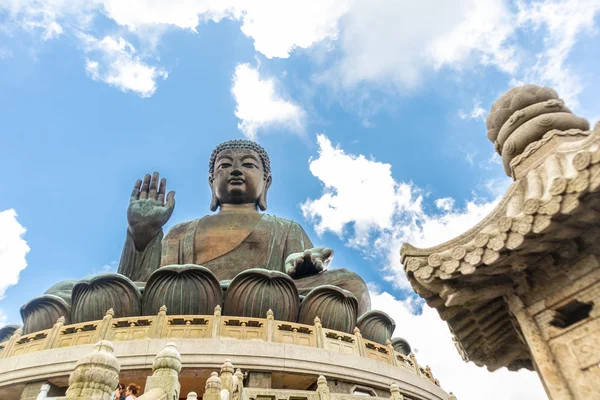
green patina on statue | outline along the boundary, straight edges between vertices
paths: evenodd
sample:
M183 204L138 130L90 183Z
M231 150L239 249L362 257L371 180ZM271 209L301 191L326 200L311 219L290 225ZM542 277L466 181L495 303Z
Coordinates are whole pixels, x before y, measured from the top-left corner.
M211 210L217 213L176 225L163 237L162 228L172 215L175 205L175 192L166 193L166 179L159 179L159 174L147 175L135 184L127 214L129 226L118 272L135 281L146 282L154 271L164 265L193 264L205 266L219 279L224 287L240 273L249 269L258 268L285 273L294 279L300 295L305 295L317 286L330 285L349 291L358 299L358 316L370 310L370 298L366 284L357 274L345 269L326 270L333 256L333 251L325 247L315 247L301 226L296 222L259 212L267 210L267 194L272 182L269 158L265 150L255 142L244 140L234 140L220 144L212 153L209 164L209 183L212 193Z

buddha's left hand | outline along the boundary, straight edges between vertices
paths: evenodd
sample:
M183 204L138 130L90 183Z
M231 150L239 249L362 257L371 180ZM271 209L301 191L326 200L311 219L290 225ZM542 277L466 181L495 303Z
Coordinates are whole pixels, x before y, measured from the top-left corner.
M326 269L333 258L333 250L326 247L315 247L317 248L308 249L303 252L290 254L286 259L285 265L286 273L292 278L297 279L308 276L315 275Z

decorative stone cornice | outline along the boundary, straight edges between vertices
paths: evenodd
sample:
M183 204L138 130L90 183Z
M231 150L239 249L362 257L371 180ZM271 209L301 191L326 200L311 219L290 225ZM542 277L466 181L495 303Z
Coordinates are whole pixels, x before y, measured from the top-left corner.
M405 243L400 251L405 271L415 291L447 321L456 339L457 348L465 360L471 360L492 370L504 366L514 369L531 366L528 351L513 326L503 296L526 292L529 288L527 273L534 268L543 269L563 260L575 257L586 247L595 246L600 236L600 123L593 131L551 129L538 140L528 144L521 153L510 160L510 172L516 180L493 211L476 226L454 239L434 247L422 250ZM504 140L511 134L507 127L518 112L514 112L501 129L496 121L493 141ZM545 104L535 103L526 107L539 113ZM556 103L560 109L563 103Z

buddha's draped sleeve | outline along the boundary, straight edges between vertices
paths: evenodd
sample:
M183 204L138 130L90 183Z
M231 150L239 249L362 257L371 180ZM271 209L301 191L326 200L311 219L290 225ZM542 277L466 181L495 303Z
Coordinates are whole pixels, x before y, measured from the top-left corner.
M160 267L162 247L161 243L163 238L162 229L148 244L145 249L138 251L131 235L128 230L119 265L118 273L126 276L133 281L146 282L152 273Z

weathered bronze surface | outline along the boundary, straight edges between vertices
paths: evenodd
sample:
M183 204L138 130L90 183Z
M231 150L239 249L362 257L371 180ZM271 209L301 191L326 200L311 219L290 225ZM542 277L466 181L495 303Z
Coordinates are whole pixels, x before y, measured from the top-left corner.
M242 272L255 267L285 273L295 280L300 294L306 294L319 285L330 284L338 286L353 293L358 300L358 315L370 310L370 299L366 285L360 277L351 271L342 269L328 271L327 267L333 257L333 250L323 247L314 247L302 227L295 222L258 212L267 208L267 193L272 181L268 154L253 141L235 140L220 144L212 154L209 165L209 182L212 192L211 210L219 212L212 215L179 224L172 228L163 239L162 226L168 221L175 207L174 192L166 193L166 179L159 179L159 174L147 175L135 184L128 211L129 226L118 272L135 281L147 281L152 272L165 265L182 264L196 264L209 268L221 282L231 280Z
M131 280L124 276L119 274L102 274L87 278L80 281L74 286L73 291L71 313L71 322L78 323L102 319L108 309L113 309L115 317L133 316L137 316L141 315L141 294L138 288Z
M375 310L371 310L360 317L357 322L357 326L360 330L363 337L381 344L385 345L387 340L389 340L395 329L395 322L384 312Z
M315 317L319 317L323 327L340 331L351 333L356 325L358 303L356 297L350 292L331 285L322 285L311 290L303 301L300 308L298 319L298 323L309 324L314 323Z
M392 345L395 351L396 351L406 356L408 356L412 351L411 347L409 343L409 342L402 338L396 337L391 340Z
M158 269L151 276L144 290L142 305L142 315L156 315L164 304L172 315L207 315L212 313L215 306L222 304L223 291L219 282L212 272L206 268L195 265L170 265Z
M27 334L51 328L59 317L64 316L67 322L69 324L70 305L61 297L51 294L45 294L31 300L21 307L20 313L24 323L23 329L23 333Z
M227 290L223 311L225 315L264 318L268 310L272 310L276 319L286 321L296 322L300 303L298 291L291 277L281 272L255 268L244 271L237 275L232 281Z

